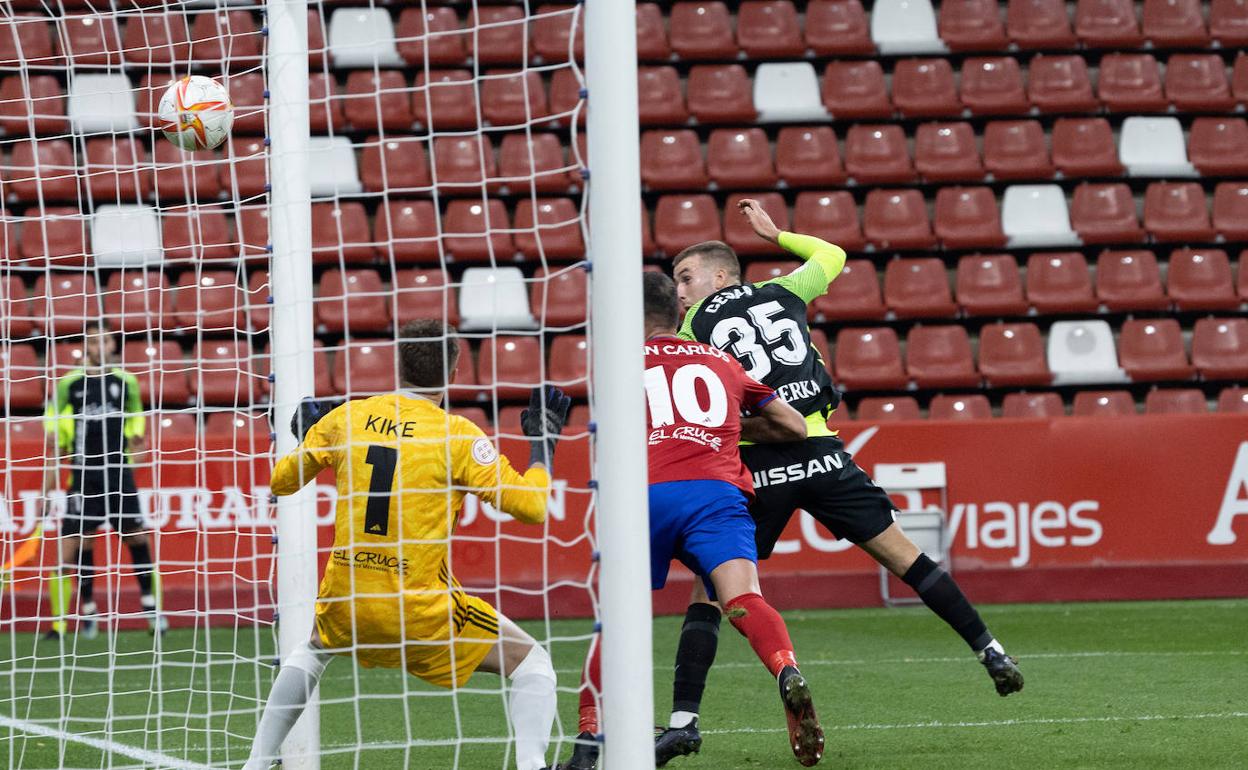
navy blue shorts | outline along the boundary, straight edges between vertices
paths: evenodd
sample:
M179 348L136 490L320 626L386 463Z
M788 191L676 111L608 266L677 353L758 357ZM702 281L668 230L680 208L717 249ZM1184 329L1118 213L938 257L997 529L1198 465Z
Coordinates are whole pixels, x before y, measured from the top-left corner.
M728 482L707 480L660 482L649 486L651 557L651 588L657 590L665 585L671 561L677 559L702 579L709 595L713 600L716 596L708 576L716 567L732 559L746 559L756 563L755 525L749 511L746 497L742 491Z

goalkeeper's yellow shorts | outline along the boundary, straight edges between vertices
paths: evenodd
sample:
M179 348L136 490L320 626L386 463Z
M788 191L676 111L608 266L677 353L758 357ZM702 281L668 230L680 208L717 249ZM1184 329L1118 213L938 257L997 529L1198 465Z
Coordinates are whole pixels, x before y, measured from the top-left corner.
M395 596L360 596L339 599L321 596L316 607L316 627L322 646L337 654L352 655L364 667L403 668L413 675L431 684L447 688L462 686L472 675L499 638L497 611L486 600L455 590L434 592L407 592L402 603Z

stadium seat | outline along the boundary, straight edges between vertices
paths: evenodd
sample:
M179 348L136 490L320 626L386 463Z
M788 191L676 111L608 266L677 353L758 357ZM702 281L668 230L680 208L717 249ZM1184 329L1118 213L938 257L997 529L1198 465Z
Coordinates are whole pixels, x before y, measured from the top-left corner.
M248 279L246 289L246 310L248 318L248 328L253 331L264 331L268 329L271 315L271 287L267 270L254 270Z
M565 161L563 147L557 134L549 133L528 132L505 134L500 145L498 168L498 175L510 191L525 193L532 191L542 194L566 193L574 183L568 170L569 164Z
M941 187L937 193L934 210L934 231L945 249L982 248L998 248L1004 246L1006 241L1001 225L1000 213L994 193L990 187Z
M742 65L696 65L690 69L687 81L687 104L690 113L702 123L736 123L753 121L758 117L753 102L751 81Z
M530 313L528 293L523 274L517 267L478 267L465 270L459 296L460 331L530 330L538 326Z
M838 381L848 388L868 390L875 389L892 390L905 388L908 379L903 370L899 342L895 330L886 327L842 329L837 333L835 360L835 369Z
M1126 375L1119 366L1112 330L1105 320L1081 320L1077 321L1060 321L1053 323L1048 332L1047 361L1056 385L1114 382L1126 382Z
M585 336L579 335L563 334L555 337L550 347L547 374L547 379L573 398L583 398L587 396L590 372L590 348Z
M750 59L791 58L800 57L805 53L806 45L803 39L797 12L791 0L744 0L739 6L737 14L737 45Z
M153 157L155 165L155 199L162 201L186 200L210 202L219 198L221 188L218 175L222 164L216 157L209 155L204 160L183 151L169 142L155 142Z
M166 340L158 342L135 341L125 343L121 351L121 365L139 380L140 395L145 408L156 409L185 406L190 398L190 386L187 375L195 370L195 363L185 361L181 347L176 341Z
M127 64L139 66L168 65L187 61L190 53L187 18L184 13L146 13L129 16L122 39L123 56Z
M908 152L905 133L900 125L875 125L855 124L850 127L846 136L845 153L845 165L847 173L860 185L894 184L916 181L916 173Z
M313 197L326 197L358 194L364 190L359 180L355 154L350 139L342 136L327 137L313 136L309 140L306 152L310 192Z
M1227 253L1221 249L1202 249L1180 248L1171 253L1168 265L1168 294L1178 312L1201 311L1236 310L1241 302L1236 295L1230 262Z
M1098 300L1113 312L1144 310L1167 310L1170 304L1163 291L1159 269L1154 254L1148 250L1134 250L1122 251L1106 250L1098 257L1096 269L1096 287Z
M662 10L656 2L640 2L636 4L637 50L638 60L642 62L664 62L670 59L672 53L669 41L665 18Z
M1110 53L1102 57L1099 70L1097 96L1110 112L1163 112L1167 106L1157 61L1149 54Z
M329 355L321 341L318 339L313 341L314 394L320 398L336 395L333 383L333 367L330 361ZM270 345L266 345L261 354L255 358L254 367L257 375L267 380L270 374L271 364L271 354Z
M819 81L812 64L805 62L767 62L759 64L754 73L752 100L760 122L795 123L805 121L828 120L828 114L820 99Z
M548 97L550 117L548 123L553 126L571 125L574 117L578 125L585 126L587 114L584 98L588 92L577 79L578 73L567 66L554 71L549 80ZM680 103L683 109L683 93Z
M1088 112L1097 108L1098 102L1093 93L1091 81L1086 63L1082 57L1075 55L1037 55L1028 63L1028 97L1033 106L1043 113L1071 113Z
M362 146L360 158L360 175L364 190L371 192L388 192L392 194L401 194L428 190L431 185L430 170L425 148L425 139L413 137L387 137L369 136Z
M0 333L7 339L11 340L23 338L31 334L34 328L34 317L26 288L20 276L11 272L0 278ZM121 272L113 273L120 279Z
M241 258L254 260L267 259L270 252L269 237L268 207L263 205L238 206L235 223Z
M188 206L166 209L161 212L161 243L164 253L164 262L189 261L209 262L235 260L238 255L238 245L231 234L224 209L217 206Z
M401 67L405 63L398 53L393 22L387 9L379 8L352 7L334 9L328 27L328 48L334 66L342 68Z
M1136 208L1136 201L1128 185L1123 183L1093 184L1085 183L1075 188L1070 210L1070 222L1084 243L1123 243L1138 242L1144 240L1144 231L1140 225Z
M475 129L479 126L477 107L477 95L470 71L462 69L430 71L427 77L424 71L417 72L414 84L415 90L412 95L412 106L415 119L425 127L439 131Z
M153 186L152 172L147 152L143 144L132 138L112 137L90 139L85 142L85 158L84 169L88 192L96 205L103 203L133 203L150 197Z
M1142 27L1144 37L1150 41L1154 47L1162 48L1177 47L1208 47L1209 35L1206 28L1200 0L1143 0Z
M71 67L86 67L94 65L117 67L122 64L121 43L116 16L111 13L67 14L60 21L59 30L54 36L56 55L67 58Z
M898 396L896 397L869 397L861 399L858 404L857 420L873 422L890 422L922 419L921 411L916 400L910 396Z
M952 68L948 59L905 59L897 62L893 70L892 89L892 102L904 118L959 116L963 109L958 97Z
M839 276L830 284L827 292L813 301L812 308L817 314L828 321L847 320L876 320L885 318L886 309L883 302L880 284L875 268L869 260L849 259Z
M1238 260L1238 266L1237 271L1238 275L1237 292L1241 299L1248 303L1248 249L1240 253Z
M396 346L393 340L368 339L353 339L335 353L333 384L337 394L355 397L393 392L401 386L397 370Z
M220 186L228 196L242 199L255 197L266 194L268 190L267 163L267 151L263 138L233 137L228 141L226 153L226 162L221 164L218 169Z
M846 178L835 135L829 126L810 126L804 127L788 126L780 129L776 139L775 154L775 170L788 187L804 187L843 183Z
M934 182L959 181L980 181L984 176L984 167L981 162L974 131L969 123L961 122L941 123L921 123L916 129L914 143L914 165L925 181Z
M411 107L411 90L402 72L395 70L382 70L375 73L370 70L358 70L349 73L346 82L346 91L342 98L344 114L349 127L357 131L375 131L379 129L401 132L411 131L415 119Z
M1219 117L1197 117L1191 123L1188 147L1189 159L1203 176L1219 176L1248 175L1248 121L1243 118Z
M682 60L734 59L737 54L737 45L734 39L730 14L726 6L717 0L707 2L677 2L671 8L669 14L669 40L673 52Z
M440 135L434 137L431 150L434 175L439 191L445 194L480 195L482 187L489 180L495 180L498 175L493 145L487 133L471 135Z
M871 38L867 16L860 0L811 0L806 7L804 34L806 45L820 56L855 55L874 54L875 46Z
M35 409L43 406L45 401L45 367L39 363L33 344L12 344L0 347L0 376L5 384L0 390L0 399L7 408L5 412L11 414L10 410L23 409ZM6 426L11 426L14 420L6 413ZM42 440L42 425L38 437Z
M1222 237L1228 241L1239 241L1248 240L1248 182L1225 182L1217 185L1214 196L1212 222L1214 227Z
M442 232L443 246L451 259L460 262L488 262L492 260L502 263L510 263L516 254L505 205L498 199L490 199L484 204L479 200L466 199L450 201L444 214Z
M896 190L874 189L867 194L863 215L863 229L866 239L878 249L919 249L933 247L936 243L936 237L932 232L924 199L919 190Z
M1019 419L1060 417L1065 415L1065 407L1059 394L1051 392L1039 393L1008 393L1003 400L1001 417Z
M680 77L675 68L670 66L638 67L639 122L643 126L674 124L683 124L690 118Z
M354 335L362 333L380 333L389 330L391 313L390 299L377 272L369 269L356 269L350 270L330 269L320 277L314 308L317 323L324 331Z
M1050 179L1054 174L1054 166L1051 161L1044 129L1038 121L1032 120L1014 121L992 121L984 127L983 144L984 166L997 180L1026 179Z
M1124 119L1120 130L1119 147L1119 159L1126 168L1129 176L1155 176L1160 177L1195 176L1195 169L1188 159L1183 130L1177 118L1134 116Z
M972 57L965 60L962 66L960 97L963 105L975 115L991 115L1022 114L1028 112L1030 105L1024 90L1022 74L1016 59L1008 57Z
M20 221L21 230L20 251L23 259L33 263L66 266L79 266L85 264L90 249L88 219L75 207L50 207L41 210L31 206Z
M992 409L987 396L982 394L956 395L937 394L929 404L929 419L938 420L975 420L992 418Z
M9 137L15 136L61 134L68 130L68 122L65 90L53 75L31 74L27 76L15 75L0 79L0 129Z
M249 343L235 340L213 341L204 340L197 344L193 356L197 366L189 375L191 389L200 405L225 406L247 405L258 401L267 391L267 381L254 373L252 353ZM340 360L345 364L345 356L340 356Z
M205 64L224 71L239 65L244 68L253 66L262 56L262 36L251 13L246 10L231 10L219 9L194 14L190 25L189 40L191 44L190 59L196 63ZM231 97L235 96L232 75L231 80Z
M0 177L11 200L33 203L46 202L77 202L79 192L77 167L72 146L67 139L22 139L11 142L12 155L8 160L0 160Z
M54 32L52 20L42 15L21 13L7 16L0 24L0 67L8 68L21 66L23 62L29 67L41 67L50 66L57 63L53 56L52 37Z
M74 342L61 342L48 346L45 350L44 370L48 377L48 386L54 385L56 380L73 370L82 368L84 364L84 343L81 339Z
M177 324L181 328L213 333L225 333L244 328L246 300L234 271L217 270L200 272L190 271L182 274L174 287L173 307Z
M1001 316L1022 315L1026 313L1028 304L1024 297L1017 264L1013 256L1006 254L993 255L967 255L959 260L956 279L956 292L957 302L968 316Z
M541 4L535 9L530 28L530 47L537 63L567 62L570 48L577 61L584 61L584 12L574 13L575 6L570 4ZM576 39L572 40L574 22L576 26Z
M311 72L309 76L309 89L310 99L309 112L311 129L314 135L327 132L333 129L339 131L345 128L346 120L342 99L339 93L337 81L323 72Z
M111 328L124 332L137 332L160 329L165 323L165 315L172 310L172 296L168 279L162 272L154 270L119 270L111 273L102 296L104 315Z
M1072 30L1065 2L1061 0L1009 0L1006 17L1006 28L1009 39L1021 49L1070 49L1075 47L1076 39Z
M1052 153L1054 165L1067 177L1096 177L1121 175L1124 170L1119 158L1112 128L1106 118L1068 118L1055 121L1052 131Z
M939 33L942 40L953 51L1002 50L1008 45L998 3L994 0L946 0L940 5Z
M267 413L241 410L228 410L226 411L213 411L206 414L204 421L203 435L225 443L229 450L247 454L262 454L269 450L273 429Z
M550 114L546 91L540 73L536 70L529 69L522 73L490 69L481 80L480 91L481 108L484 118L494 127L519 127L529 125L541 120Z
M67 100L67 113L71 125L76 134L109 133L127 134L139 128L135 107L134 92L127 77L122 74L104 74L82 73L70 79Z
M1134 382L1190 379L1194 370L1188 360L1179 323L1175 318L1156 319L1128 319L1123 323L1119 343L1119 357L1121 364Z
M98 205L90 220L92 261L97 268L107 268L161 263L163 257L159 219L155 208L143 205L111 205Z
M234 120L231 131L236 135L259 135L265 133L264 120L267 108L265 93L264 76L259 72L245 72L232 75L225 82L228 87L231 101L234 106ZM322 106L317 112L316 116L327 120L326 106ZM158 100L160 96L159 92L153 90L150 95L153 100ZM159 101L153 101L150 108L155 109ZM152 122L155 123L156 116L152 114Z
M535 274L531 289L531 310L543 329L573 326L583 324L588 316L588 272L580 265L569 268L539 268Z
M1072 416L1103 417L1110 417L1129 416L1137 414L1135 403L1130 393L1122 389L1112 391L1082 391L1075 394L1072 407Z
M1026 292L1027 300L1040 314L1081 313L1094 312L1098 306L1093 290L1087 262L1082 253L1078 252L1034 253L1028 258Z
M745 268L743 277L744 283L751 284L771 280L788 274L801 267L802 263L796 260L785 260L781 261L752 261Z
M399 15L395 30L398 52L409 66L421 69L426 62L433 66L444 66L461 64L466 58L465 42L468 35L462 34L458 16L452 7L405 7Z
M1248 389L1238 386L1224 388L1219 395L1217 411L1221 413L1248 413Z
M543 260L554 259L579 259L585 257L586 249L581 230L581 216L576 204L570 198L540 198L535 201L527 196L517 202L514 214L515 247L528 258Z
M914 54L943 53L947 49L937 32L936 15L931 3L927 0L916 2L904 0L877 0L873 5L871 15L871 36L881 55Z
M527 400L532 388L539 386L543 377L541 342L537 336L495 336L482 341L478 362L478 378L481 385L488 388L493 387L499 400Z
M453 373L451 383L448 389L448 398L451 403L459 404L467 402L484 401L489 399L489 395L479 382L475 357L467 339L463 337L457 337L456 342L459 352L456 368Z
M964 326L953 324L934 326L914 326L907 336L906 371L919 389L977 387L981 380L975 369L969 337Z
M855 120L892 117L893 107L885 81L883 71L878 61L868 60L864 61L832 61L826 67L822 83L822 96L824 105L836 120Z
M361 201L343 201L338 202L320 202L312 204L312 222L311 233L313 263L339 265L346 263L372 262L374 251L369 230L367 214Z
M1212 37L1226 49L1248 46L1248 5L1240 0L1212 0L1209 4L1209 30Z
M443 319L450 325L457 326L459 322L458 303L455 290L449 286L446 273L440 268L430 269L408 269L396 270L393 275L392 286L394 293L395 323L398 328L412 320L431 317Z
M984 326L980 331L978 368L991 387L1047 385L1052 382L1052 376L1045 359L1044 344L1038 328L1032 323L1020 323L1008 324L1001 323Z
M885 269L884 280L884 298L886 306L899 318L925 318L950 317L956 314L957 307L953 301L948 277L943 263L938 257L910 259L897 259L889 261Z
M438 214L432 202L427 200L392 200L378 207L374 225L373 241L378 244L382 259L399 264L413 264L437 261L440 253L437 230Z
M1143 42L1133 0L1078 0L1075 12L1075 33L1087 48L1131 48L1140 46Z
M798 194L794 207L794 225L795 231L816 236L835 244L850 252L861 250L866 244L859 218L858 209L850 192L842 190L831 192L803 192Z
M1183 111L1212 111L1219 112L1232 110L1234 103L1223 60L1216 54L1175 54L1167 61L1164 84L1167 99L1177 109ZM1199 3L1196 11L1199 15Z
M1144 227L1157 242L1204 242L1214 240L1214 231L1209 214L1208 203L1202 185L1197 182L1154 182L1147 187L1144 200Z
M1208 412L1208 403L1203 392L1194 388L1168 388L1166 389L1154 389L1147 394L1145 401L1145 414L1204 414Z
M641 227L642 247L643 257L648 257L657 253L658 249L654 239L653 230L649 208L644 203L641 207Z
M730 195L725 202L724 241L741 256L771 255L776 253L776 247L758 236L744 217L740 215L738 205L741 200L747 198L755 198L783 232L790 229L787 205L782 195L777 192L762 192Z
M466 21L464 36L469 56L475 58L478 63L487 65L506 64L517 64L524 61L525 54L526 22L523 8L516 6L498 6L473 4Z
M647 188L657 190L706 188L708 180L702 154L702 145L696 133L689 129L672 130L652 130L643 132L640 145L641 167L641 181Z
M654 221L655 239L657 246L670 258L689 245L708 240L723 240L723 233L718 206L709 194L695 195L669 195L660 197L655 209Z

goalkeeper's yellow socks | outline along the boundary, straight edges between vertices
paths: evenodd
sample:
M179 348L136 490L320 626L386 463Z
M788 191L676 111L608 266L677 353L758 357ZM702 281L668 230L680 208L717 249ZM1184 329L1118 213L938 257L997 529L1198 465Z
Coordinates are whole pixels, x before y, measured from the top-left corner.
M70 597L72 593L72 579L68 576L57 570L50 580L49 593L52 615L54 619L52 625L53 630L62 635L67 632L66 616L68 612Z

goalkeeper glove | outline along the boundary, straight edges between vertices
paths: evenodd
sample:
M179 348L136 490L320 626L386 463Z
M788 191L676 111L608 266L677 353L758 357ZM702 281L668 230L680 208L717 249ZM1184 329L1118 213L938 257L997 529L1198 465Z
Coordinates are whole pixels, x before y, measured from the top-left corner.
M292 415L290 426L292 434L301 441L303 441L309 429L332 409L328 404L311 397L304 397Z
M521 424L524 434L530 438L531 451L530 456L530 466L539 462L550 467L557 440L566 422L571 400L559 388L548 385L541 388L534 388L531 393L529 405L521 414Z

